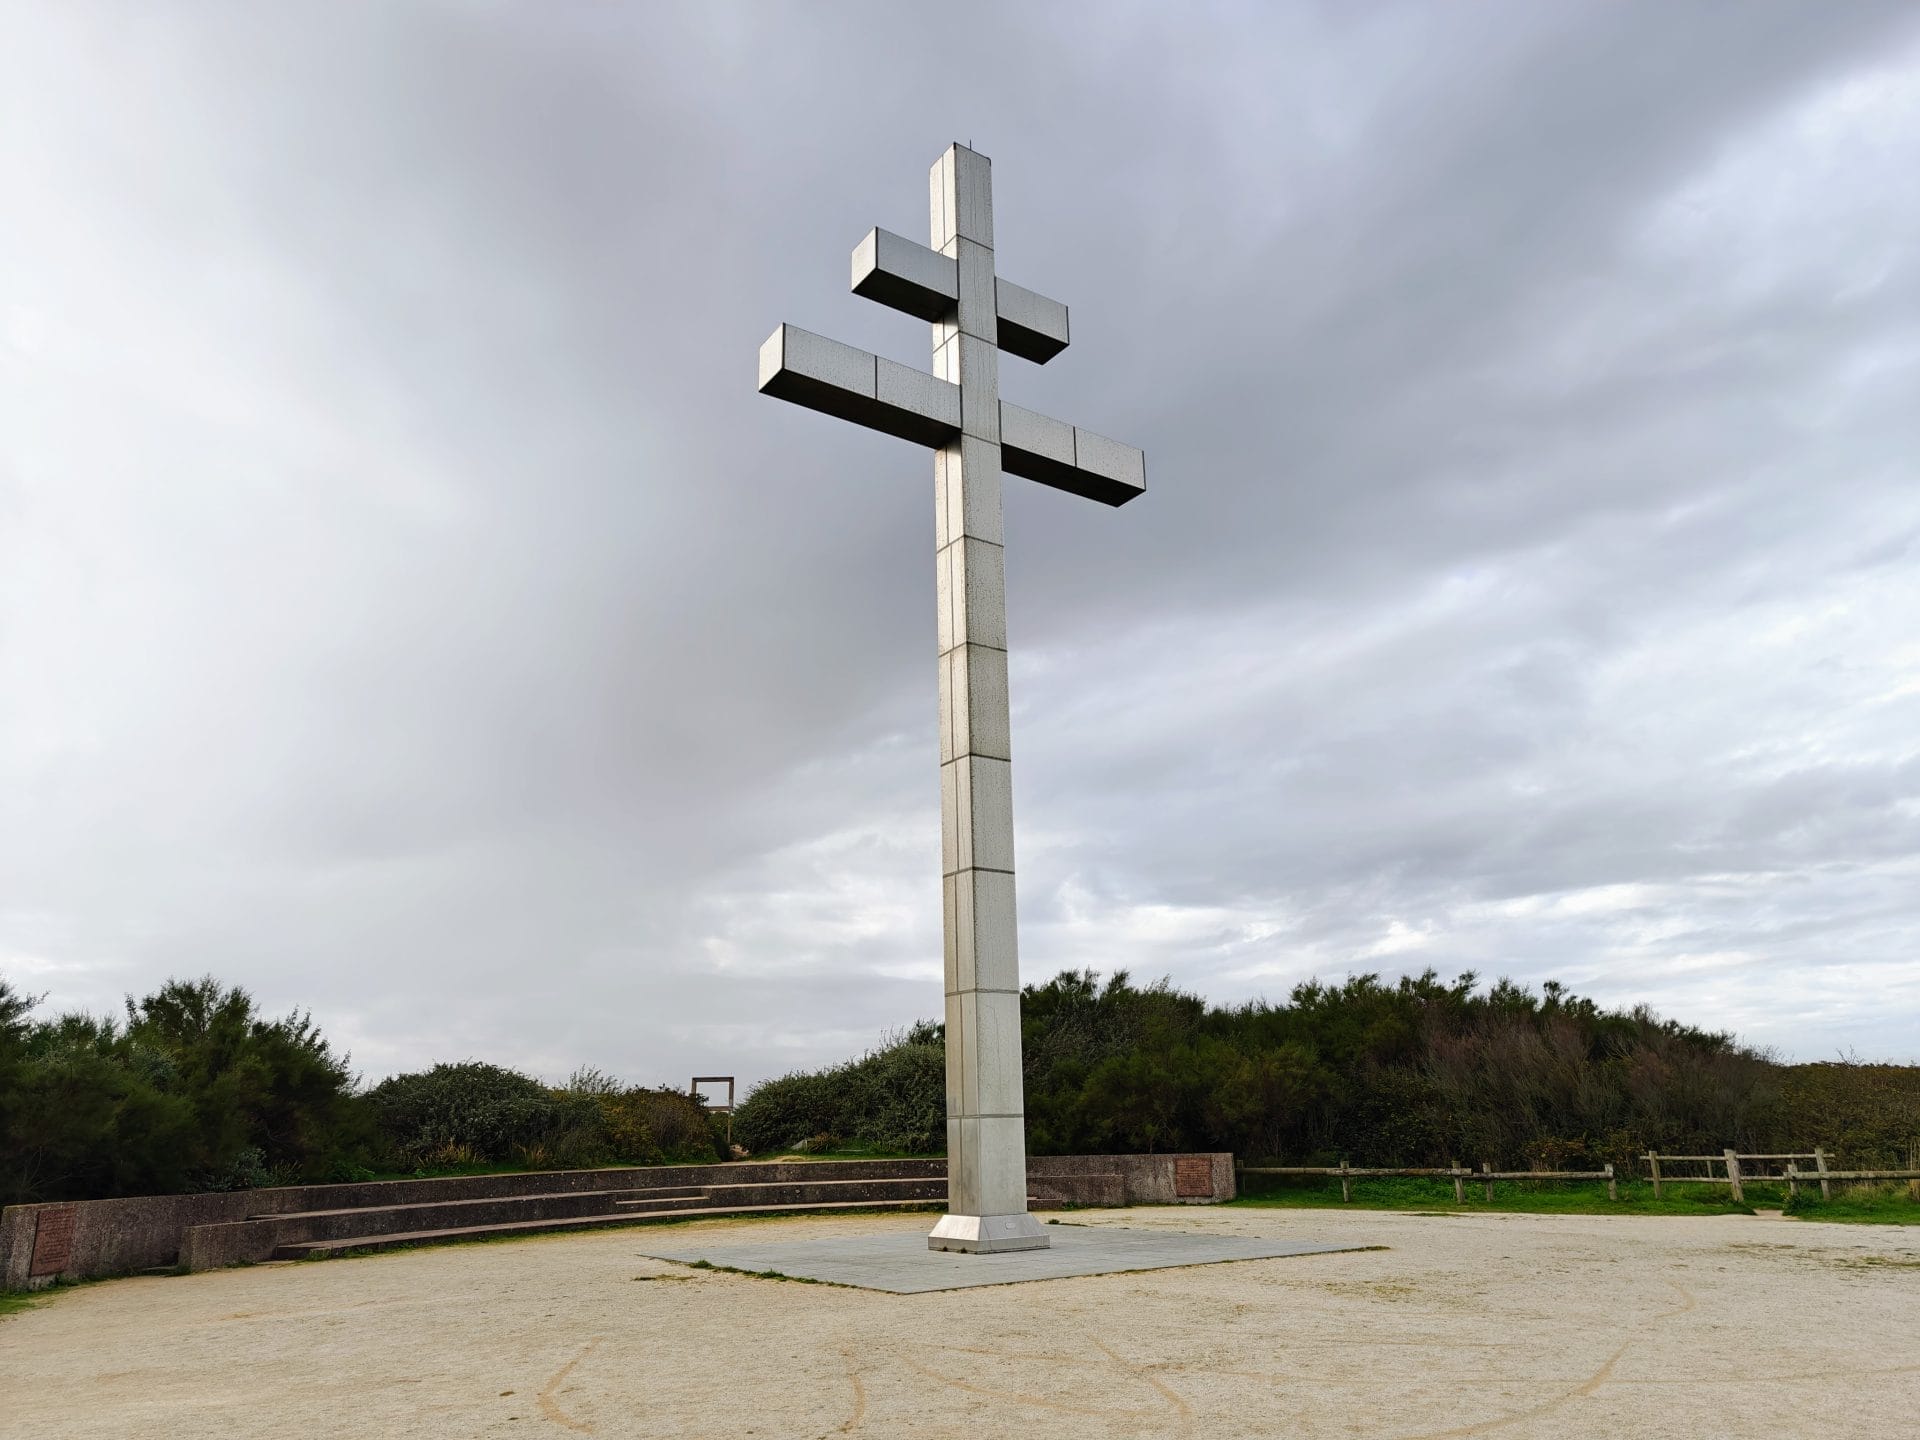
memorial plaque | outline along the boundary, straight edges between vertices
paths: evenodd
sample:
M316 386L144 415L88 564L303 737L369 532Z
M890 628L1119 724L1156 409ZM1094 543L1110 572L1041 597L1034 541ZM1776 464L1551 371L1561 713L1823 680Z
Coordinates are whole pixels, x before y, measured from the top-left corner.
M1214 1194L1212 1157L1207 1155L1181 1155L1174 1159L1176 1196L1182 1198L1212 1198Z
M58 1274L67 1268L71 1260L77 1216L77 1205L66 1205L37 1211L35 1234L29 1275L35 1277Z

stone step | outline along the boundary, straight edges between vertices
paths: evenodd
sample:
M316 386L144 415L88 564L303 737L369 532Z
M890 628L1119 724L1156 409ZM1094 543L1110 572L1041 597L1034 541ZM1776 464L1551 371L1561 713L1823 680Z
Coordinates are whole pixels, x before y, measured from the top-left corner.
M703 1192L697 1192L693 1195L615 1200L612 1209L615 1213L632 1214L674 1211L700 1207L709 1203L712 1198Z
M795 1204L755 1204L710 1206L653 1212L600 1214L575 1217L528 1220L371 1234L283 1244L274 1249L272 1259L318 1259L346 1251L373 1251L417 1245L506 1236L571 1231L674 1220L699 1219L766 1214L821 1213L864 1210L925 1208L942 1203L934 1199L836 1201Z
M267 1228L275 1244L332 1241L341 1237L454 1228L529 1220L577 1218L614 1213L614 1202L634 1192L586 1191L432 1201L389 1206L369 1206L262 1216L254 1223ZM697 1204L701 1193L696 1188L678 1197L659 1197L655 1203L670 1205Z
M422 1211L509 1203L527 1205L587 1199L611 1203L622 1197L671 1198L693 1198L705 1194L704 1186L681 1186L614 1190L568 1191L426 1200L402 1203L361 1205L298 1211L267 1212L248 1216L254 1220L296 1221L329 1218L342 1215L390 1215L403 1216Z
M411 1203L438 1203L466 1199L499 1199L559 1193L635 1193L653 1189L702 1188L709 1183L770 1183L780 1181L875 1177L945 1176L945 1160L936 1158L907 1160L739 1161L697 1165L609 1167L591 1170L528 1172L375 1181L263 1191L257 1194L309 1201L280 1210L254 1210L259 1217L324 1209L385 1207ZM220 1215L218 1222L231 1223L243 1217Z
M885 1200L943 1200L948 1192L944 1177L912 1177L887 1179L862 1179L759 1183L714 1184L704 1188L711 1205L770 1204L778 1203L801 1204L838 1201ZM637 1198L633 1200L622 1198L614 1202L617 1209L656 1208Z

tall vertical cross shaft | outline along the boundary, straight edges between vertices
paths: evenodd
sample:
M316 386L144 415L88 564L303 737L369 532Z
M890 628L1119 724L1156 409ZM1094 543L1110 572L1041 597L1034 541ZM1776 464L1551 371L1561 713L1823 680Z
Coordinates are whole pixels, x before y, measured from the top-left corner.
M999 400L998 357L1003 350L1043 364L1068 345L1067 307L995 277L990 161L967 147L953 145L930 172L931 249L875 228L853 252L853 291L933 322L931 375L783 324L760 351L760 391L927 445L935 452L948 1172L948 1210L929 1236L930 1248L978 1252L1045 1248L1047 1232L1028 1214L1014 877L1001 479L1004 470L1116 506L1145 490L1142 452Z

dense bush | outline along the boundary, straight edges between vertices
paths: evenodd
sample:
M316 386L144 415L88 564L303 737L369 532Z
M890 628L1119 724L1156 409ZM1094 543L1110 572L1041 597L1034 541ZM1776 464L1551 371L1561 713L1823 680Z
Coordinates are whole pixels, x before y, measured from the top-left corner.
M1920 1066L1869 1065L1847 1062L1827 1062L1790 1067L1781 1078L1780 1110L1794 1117L1802 1134L1824 1142L1849 1164L1869 1168L1912 1168L1920 1154Z
M1022 992L1028 1145L1036 1154L1223 1149L1254 1160L1420 1165L1459 1161L1583 1168L1645 1152L1790 1151L1824 1144L1842 1167L1899 1166L1920 1142L1920 1068L1842 1063L1783 1067L1719 1034L1661 1020L1644 1009L1604 1010L1549 983L1539 994L1504 982L1479 989L1470 975L1446 985L1430 973L1389 983L1372 976L1296 987L1286 1003L1218 1007L1169 987L1070 971ZM169 983L112 1017L34 1017L32 1001L0 979L0 1203L333 1180L472 1165L565 1166L714 1160L724 1154L722 1120L685 1092L629 1086L595 1070L580 1070L561 1088L487 1063L440 1064L358 1093L348 1068L304 1014L264 1019L245 992L206 980ZM855 1061L762 1083L735 1116L735 1139L754 1152L850 1144L891 1152L938 1153L945 1145L945 1058L941 1026L923 1022Z
M716 1149L705 1106L687 1093L624 1086L598 1070L578 1070L565 1088L551 1089L523 1074L484 1063L468 1062L392 1077L367 1093L390 1158L399 1165L426 1167L497 1164L580 1167L609 1164L715 1160Z
M554 1137L564 1121L556 1094L530 1077L488 1063L437 1064L427 1071L392 1076L367 1093L388 1151L405 1162L426 1165L505 1162L523 1147Z
M633 1087L601 1102L609 1124L624 1127L622 1133L647 1133L653 1142L647 1156L649 1163L706 1162L726 1158L725 1116L710 1114L701 1100L687 1093L671 1089Z
M1215 1007L1162 983L1136 988L1123 972L1101 984L1092 972L1067 972L1023 992L1024 1077L1029 1147L1035 1154L1218 1149L1257 1159L1420 1165L1462 1160L1572 1168L1628 1162L1651 1147L1668 1152L1779 1151L1825 1144L1847 1165L1899 1164L1920 1137L1920 1069L1842 1065L1782 1067L1724 1035L1661 1020L1646 1010L1608 1011L1549 982L1538 994L1505 981L1480 990L1470 974L1446 985L1431 973L1386 983L1373 976L1296 987L1287 1003ZM756 1152L783 1148L820 1133L911 1152L944 1146L941 1028L927 1023L854 1063L768 1082L751 1091L736 1118L736 1136Z
M244 991L206 980L170 982L142 1000L127 999L125 1020L69 1015L36 1022L31 1001L0 979L0 1202L95 1197L329 1178L360 1165L368 1153L373 1132L355 1096L345 1056L336 1056L305 1014L265 1020Z
M510 1070L482 1063L442 1064L358 1092L344 1056L337 1056L305 1014L263 1019L246 992L207 980L169 983L143 999L128 998L124 1020L73 1014L38 1020L31 999L0 978L0 1203L233 1189L366 1178L376 1174L500 1164L539 1167L716 1160L725 1130L698 1099L681 1092L626 1086L596 1071L581 1071L558 1090Z
M552 1161L571 1164L712 1162L723 1156L724 1117L710 1115L702 1101L689 1093L663 1088L630 1087L595 1069L577 1070L557 1096L569 1106L570 1123L562 1129L552 1149Z
M793 1074L757 1085L735 1114L734 1139L749 1151L764 1152L803 1146L820 1139L856 1142L873 1149L931 1154L945 1149L945 1069L941 1027L923 1021L862 1058L825 1071Z

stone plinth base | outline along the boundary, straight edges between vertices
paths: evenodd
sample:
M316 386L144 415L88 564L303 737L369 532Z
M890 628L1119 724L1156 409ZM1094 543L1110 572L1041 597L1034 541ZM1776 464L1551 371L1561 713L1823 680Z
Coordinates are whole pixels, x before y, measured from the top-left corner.
M994 1253L1046 1249L1050 1242L1045 1227L1030 1214L1024 1213L990 1216L945 1215L927 1236L929 1250L971 1253Z

